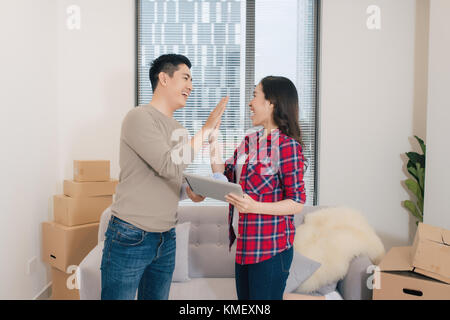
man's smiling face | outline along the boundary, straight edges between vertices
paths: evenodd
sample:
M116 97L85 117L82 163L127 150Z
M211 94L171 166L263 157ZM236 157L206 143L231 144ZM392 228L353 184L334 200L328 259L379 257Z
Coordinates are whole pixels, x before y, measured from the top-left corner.
M167 89L169 92L171 103L175 109L179 109L184 107L186 105L188 97L189 97L193 89L192 82L192 78L190 70L187 65L183 64L178 65L178 69L174 72L172 77L168 76L167 79Z

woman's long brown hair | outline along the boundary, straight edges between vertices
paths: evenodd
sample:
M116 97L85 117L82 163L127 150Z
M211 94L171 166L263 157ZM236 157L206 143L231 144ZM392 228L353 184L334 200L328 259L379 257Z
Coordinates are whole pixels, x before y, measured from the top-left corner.
M273 116L273 120L283 134L291 137L303 146L301 130L299 124L299 103L297 90L294 84L288 79L284 77L274 76L268 76L261 80L262 89L267 100L274 105Z

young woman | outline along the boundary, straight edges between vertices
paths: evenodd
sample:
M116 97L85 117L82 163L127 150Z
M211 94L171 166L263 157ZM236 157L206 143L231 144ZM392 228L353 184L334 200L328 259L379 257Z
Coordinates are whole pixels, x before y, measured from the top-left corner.
M300 213L306 199L303 180L304 166L304 157L302 153L301 134L298 122L299 110L297 90L289 78L269 76L261 80L254 90L254 96L249 104L253 126L263 126L263 129L247 136L235 151L233 156L224 163L222 162L216 135L210 135L211 166L214 173L222 173L232 182L240 184L244 192L244 197L230 194L226 198L229 203L229 224L230 248L237 238L235 271L237 295L239 300L260 299L282 300L293 256L293 242L295 234L294 214Z

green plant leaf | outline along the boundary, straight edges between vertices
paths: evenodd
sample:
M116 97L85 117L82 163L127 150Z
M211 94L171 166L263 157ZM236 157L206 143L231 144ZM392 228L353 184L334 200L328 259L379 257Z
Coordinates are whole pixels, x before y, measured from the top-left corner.
M407 199L404 203L405 208L406 208L410 211L412 215L418 219L418 220L422 222L423 221L423 217L418 211L415 205L412 201L408 200Z
M424 196L424 187L425 173L425 169L420 167L420 164L418 163L416 163L416 169L420 190L421 188L422 199Z
M419 143L421 148L424 155L426 154L426 146L423 140L418 137L419 136L414 136Z
M416 165L410 159L407 164L407 170L412 176L414 178L419 182L419 179L417 175Z
M419 212L423 217L423 201L418 200L417 202L417 206L419 210Z
M419 180L416 168L414 167L408 167L407 169L408 171L416 180L417 181L419 182Z
M420 163L421 167L424 168L425 168L425 156L423 155L421 155L415 152L407 152L406 154L409 159L409 161L407 165L407 167L413 167L417 166L414 164L419 163Z
M416 181L409 179L405 181L405 184L410 191L415 195L417 199L416 204L409 200L403 202L403 206L408 209L411 213L417 219L416 226L419 221L423 221L424 207L424 198L425 176L426 145L422 139L417 136L414 136L418 142L421 148L423 155L416 152L409 152L405 153L408 158L407 167L408 172Z
M407 179L405 182L405 183L408 188L417 198L418 199L423 199L423 197L418 183L415 181L411 179Z
M408 170L408 172L412 174L413 176L417 176L417 169L414 167L409 167Z

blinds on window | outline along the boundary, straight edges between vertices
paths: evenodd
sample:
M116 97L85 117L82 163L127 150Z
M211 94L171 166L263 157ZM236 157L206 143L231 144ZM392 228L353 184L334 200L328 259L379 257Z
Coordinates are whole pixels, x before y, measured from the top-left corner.
M175 112L174 116L192 135L199 130L211 111L223 96L229 95L230 99L221 123L221 136L224 160L229 158L251 127L248 104L251 98L257 75L265 72L263 67L258 68L258 55L265 55L256 49L258 41L264 41L263 37L256 36L259 25L257 17L259 10L263 10L268 1L220 0L137 0L138 36L138 76L137 85L139 105L146 104L151 100L152 93L148 75L151 62L161 54L170 53L179 53L188 57L192 64L193 90L185 108ZM308 189L308 203L312 204L314 200L314 191L315 115L315 43L316 31L314 11L316 0L280 0L293 3L296 9L295 25L299 36L295 43L297 48L289 53L294 64L290 66L295 72L297 78L293 80L299 90L300 102L308 106L301 114L300 122L304 133L305 155L310 161L305 183ZM203 175L211 174L209 160L209 148L206 143L187 171ZM225 203L207 198L202 204L209 205L225 205ZM285 63L281 60L273 60L271 66L281 66ZM190 200L185 200L181 205L191 205ZM269 1L273 4L281 1ZM270 23L270 19L263 23Z
M318 36L319 32L318 27L318 13L319 9L317 0L300 0L298 3L298 12L297 59L297 78L296 85L299 93L300 115L300 125L303 137L303 151L308 163L308 168L304 177L307 196L307 203L311 205L317 204L317 152L318 148L317 143L318 121L317 122L318 108L318 97L317 93L318 87Z

